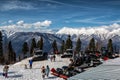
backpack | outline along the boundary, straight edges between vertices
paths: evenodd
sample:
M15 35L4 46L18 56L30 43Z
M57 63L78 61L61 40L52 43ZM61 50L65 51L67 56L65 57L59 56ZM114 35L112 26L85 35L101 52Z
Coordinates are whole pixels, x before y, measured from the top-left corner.
M5 76L5 73L3 73L3 76Z

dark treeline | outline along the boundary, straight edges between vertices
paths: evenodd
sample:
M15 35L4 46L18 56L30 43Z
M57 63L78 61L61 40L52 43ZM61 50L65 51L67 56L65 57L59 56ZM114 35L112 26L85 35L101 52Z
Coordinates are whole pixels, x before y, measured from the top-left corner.
M34 48L40 48L38 49L43 50L43 47L45 43L44 44L44 40L41 36L40 40L36 41L34 37L31 41L31 44L29 44L30 46L29 45L28 47L28 42L23 42L23 45L21 49L22 52L23 53L18 56L16 56L16 54L12 46L12 41L9 41L8 45L7 43L7 50L8 50L6 54L8 55L4 55L3 52L3 44L2 33L0 30L0 62L1 64L5 64L6 63L11 64L16 62L16 57L20 60L34 55ZM112 39L109 39L106 46L101 46L101 43L96 41L95 42L94 36L91 40L90 38L89 44L86 46L85 50L82 50L85 53L89 53L96 54L94 53L98 52L102 54L104 54L104 56L106 56L111 57L115 51L116 47L115 49L112 42ZM79 36L77 40L76 39L76 44L77 45L73 46L73 42L70 35L67 36L69 37L65 40L67 41L63 40L62 41L60 49L58 49L57 42L56 40L53 41L51 45L52 47L53 53L56 54L62 54L68 49L73 49L75 53L80 53L81 51L82 43L81 39L80 38Z

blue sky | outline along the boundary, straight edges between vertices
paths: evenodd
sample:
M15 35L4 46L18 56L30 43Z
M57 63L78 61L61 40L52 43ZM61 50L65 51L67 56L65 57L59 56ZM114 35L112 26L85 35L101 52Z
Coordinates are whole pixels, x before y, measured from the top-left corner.
M63 27L71 27L75 28L84 27L92 27L105 25L109 25L115 23L120 23L120 0L0 0L0 26L3 28L7 28L7 27L11 28L11 25L13 29L14 28L19 26L20 28L22 27L26 28L23 30L27 30L28 27L30 31L31 30L34 28L37 29L45 28L43 29L59 29ZM38 27L33 27L36 26Z

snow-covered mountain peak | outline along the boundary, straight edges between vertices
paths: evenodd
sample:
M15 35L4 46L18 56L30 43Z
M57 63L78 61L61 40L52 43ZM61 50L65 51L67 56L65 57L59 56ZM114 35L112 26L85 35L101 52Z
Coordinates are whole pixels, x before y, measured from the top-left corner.
M0 29L0 31L2 31L3 36L9 37L15 33L17 32L13 30L6 30Z
M69 28L65 27L63 28L56 33L57 34L68 34L73 35L74 34L78 35L79 34L83 34L90 35L96 33L96 32L99 33L103 34L103 31L105 33L109 33L107 32L109 31L103 28Z
M87 35L98 34L112 34L110 33L114 34L118 34L119 36L120 28L120 24L114 23L114 24L107 26L94 27L80 28L72 28L64 27L57 32L56 34L71 34L69 35L77 34L75 35L83 34Z

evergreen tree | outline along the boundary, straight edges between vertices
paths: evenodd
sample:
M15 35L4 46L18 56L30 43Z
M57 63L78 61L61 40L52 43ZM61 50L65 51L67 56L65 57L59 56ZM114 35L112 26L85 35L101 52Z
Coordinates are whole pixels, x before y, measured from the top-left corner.
M19 55L18 57L18 61L20 61L21 60L21 56Z
M1 64L4 63L3 49L2 38L2 32L0 30L0 62Z
M36 42L35 38L33 38L31 43L30 54L32 57L33 53L34 48L36 48Z
M89 50L93 52L94 54L95 50L95 41L93 37L90 41L89 46Z
M24 55L24 58L25 56L29 50L29 48L27 42L24 42L22 47L22 51Z
M52 44L53 51L54 53L58 52L58 50L56 40L54 40Z
M3 47L2 40L2 32L0 30L0 56L3 56L3 48L2 45Z
M43 50L43 38L41 37L37 44L37 47L41 50Z
M17 53L13 52L13 61L16 62L16 54Z
M81 49L81 41L79 37L76 44L76 48L75 49L77 53L79 53Z
M65 50L65 44L64 40L62 40L62 44L60 49L60 53L62 53L63 54Z
M112 55L113 51L113 44L111 39L108 40L107 48L108 52L110 52Z
M99 44L100 43L96 42L95 50L98 51L100 50Z
M119 49L117 45L114 45L113 50L115 51L112 51L116 53L120 50Z
M65 49L72 49L73 45L72 44L71 37L72 36L68 35L68 39L66 40Z
M15 60L16 56L16 55L12 47L11 41L9 41L8 48L8 59L9 63L14 63L16 59Z

